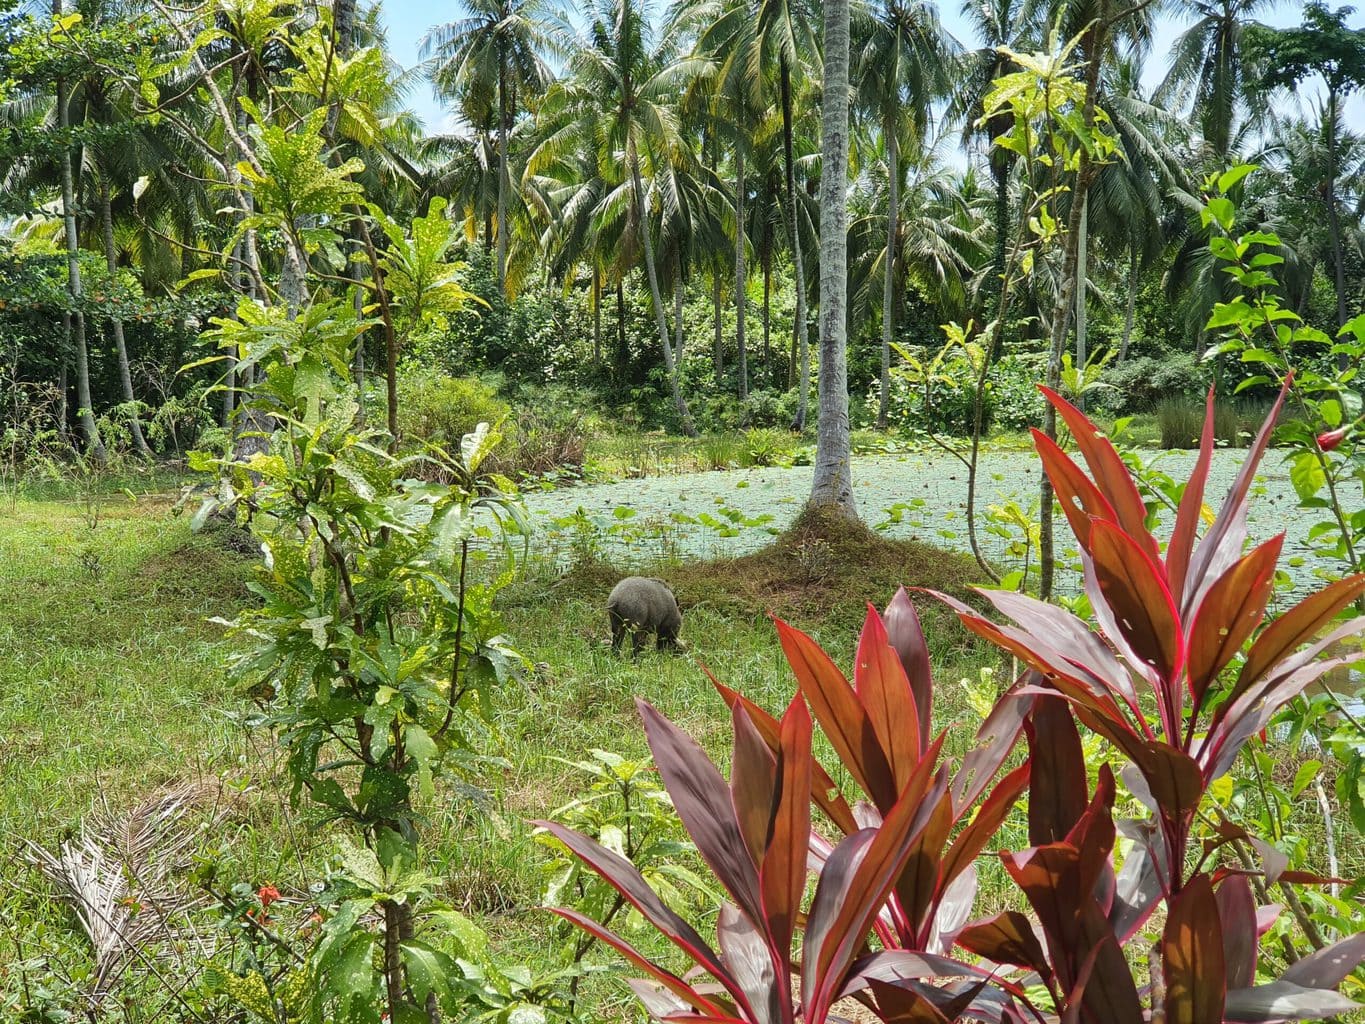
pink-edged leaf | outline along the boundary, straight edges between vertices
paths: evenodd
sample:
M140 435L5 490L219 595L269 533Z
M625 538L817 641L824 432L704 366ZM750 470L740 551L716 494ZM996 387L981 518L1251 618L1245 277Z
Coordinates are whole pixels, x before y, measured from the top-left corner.
M1219 886L1215 894L1223 941L1227 989L1250 987L1255 982L1258 942L1255 899L1250 882L1244 875L1228 877Z
M1079 855L1075 848L1065 843L1056 843L1015 852L1002 851L999 856L1006 870L1027 899L1051 945L1055 942L1058 949L1074 949L1079 938L1077 927L1078 908L1087 897L1079 883Z
M837 784L818 761L812 761L812 800L845 835L858 830L851 808L841 793ZM777 719L757 704L722 683L710 672L703 669L717 691L728 706L741 705L759 734L774 754L778 750L780 726Z
M735 983L743 990L756 1017L754 1024L790 1024L794 1017L791 1007L790 984L785 969L780 978L768 941L748 919L730 903L722 901L717 922L717 941Z
M1205 416L1198 457L1190 477L1185 486L1177 512L1176 522L1166 553L1167 578L1172 593L1182 604L1182 610L1187 608L1186 579L1191 556L1203 507L1203 501L1214 445L1214 389L1211 385L1207 394Z
M877 1019L884 1024L949 1024L949 1019L937 1010L929 1000L910 989L873 979L869 983L869 988L877 1004Z
M1185 662L1185 651L1179 614L1158 566L1129 535L1108 523L1096 520L1091 531L1091 561L1101 596L1113 614L1118 628L1124 639L1142 662L1155 668L1161 679L1173 685Z
M1028 811L1029 843L1038 846L1063 840L1084 813L1088 802L1086 787L1086 768L1080 737L1068 705L1061 696L1037 698L1025 730L1029 747L1029 759L1032 766Z
M1184 605L1191 607L1197 602L1198 595L1241 556L1246 533L1247 498L1258 466L1268 445L1273 427L1285 400L1288 388L1285 384L1257 436L1250 448L1232 488L1227 495L1213 523L1191 555L1184 586Z
M902 789L920 760L924 747L919 730L920 719L902 661L890 644L886 628L874 607L869 603L857 651L854 675L854 690L866 713L889 765L896 790Z
M1001 779L970 821L955 837L943 857L940 872L940 892L947 888L962 871L969 867L996 835L1014 804L1025 789L1030 787L1031 769L1030 762L1026 761Z
M1189 628L1187 677L1195 713L1201 708L1208 688L1251 636L1263 619L1284 537L1280 534L1254 549L1238 561L1204 592Z
M1365 960L1365 931L1347 937L1312 953L1291 965L1279 980L1309 988L1332 989L1338 985Z
M653 963L626 941L603 927L597 922L574 910L566 908L551 908L551 912L563 918L617 951L630 962L645 972L661 986L695 1011L704 1014L723 1014L722 1009L682 979L670 971Z
M731 800L730 791L720 773L693 739L676 727L646 701L637 698L636 703L657 768L682 823L696 845L699 853L740 908L757 924L763 917L757 867L748 852Z
M1365 622L1364 617L1349 623L1308 648L1301 654L1282 663L1275 673L1246 688L1244 692L1220 706L1209 729L1209 734L1198 755L1207 779L1216 779L1231 767L1243 745L1266 726L1278 710L1312 683L1334 670L1358 662L1359 655L1313 661L1316 655L1340 639L1354 634Z
M1040 675L1028 668L1004 696L1000 697L977 732L970 751L964 756L951 784L955 809L959 815L976 801L989 785L1012 750L1036 697L1018 692L1021 686L1040 681Z
M969 925L958 934L957 943L968 951L998 964L1007 964L1034 970L1045 980L1052 976L1051 966L1027 916L1017 911L1003 911L992 918Z
M1118 518L1112 506L1096 486L1059 446L1035 427L1031 432L1037 452L1072 531L1081 547L1088 550L1091 519L1101 518L1117 524Z
M807 921L803 949L802 993L806 1019L821 1022L842 987L845 976L864 945L872 924L903 869L917 837L946 791L946 780L941 776L925 798L908 791L891 808L879 829L859 832L841 842L824 866Z
M919 933L926 932L932 923L930 911L940 876L940 860L943 849L954 823L951 798L946 792L946 783L938 789L941 793L922 827L918 829L909 854L896 881L894 890L901 908L911 926Z
M1008 591L980 590L981 594L1002 614L1033 635L1048 638L1049 645L1066 657L1071 664L1082 666L1104 683L1109 692L1117 696L1131 707L1136 707L1137 697L1130 672L1118 659L1111 648L1082 619L1061 607L1026 595Z
M889 643L898 655L910 687L918 718L918 734L921 745L921 753L931 734L931 718L933 694L933 682L928 649L917 612L904 587L900 587L882 616Z
M633 906L663 935L677 946L690 958L723 984L728 983L726 969L711 948L691 926L664 904L631 862L588 837L555 822L537 821L532 823L549 832L562 842ZM575 912L556 910L565 917Z
M1203 795L1205 784L1199 765L1194 759L1177 748L1161 742L1154 742L1149 746L1148 755L1138 766L1162 817L1174 821L1188 821L1193 815Z
M1120 943L1126 942L1144 925L1159 904L1163 891L1164 880L1169 876L1168 855L1155 823L1151 820L1137 821L1125 819L1117 823L1120 831L1135 842L1116 877L1114 899L1108 916L1113 932Z
M1314 638L1335 619L1338 612L1365 593L1365 572L1331 583L1303 600L1274 620L1256 639L1248 653L1236 685L1240 689L1258 679L1283 659Z
M1131 474L1112 444L1080 410L1056 393L1044 387L1039 388L1065 421L1101 493L1113 509L1117 526L1124 532L1153 559L1160 558L1159 546L1146 527L1147 510Z
M967 864L958 871L956 877L946 884L935 897L935 905L932 918L928 923L924 945L925 951L947 954L955 943L956 936L965 925L974 905L978 887L978 876L976 866L974 862Z
M1144 1024L1145 1016L1131 969L1118 942L1103 915L1093 902L1082 907L1080 915L1080 940L1072 953L1082 959L1072 966L1070 982L1072 999L1080 1010L1076 1019L1115 1024Z
M940 955L906 950L892 950L870 954L855 962L844 980L844 987L838 992L838 998L845 998L863 990L872 980L893 984L902 981L928 979L943 980L952 979L991 980L992 976L987 970Z
M1168 918L1159 944L1166 993L1165 1004L1167 1024L1209 1024L1222 1021L1226 994L1224 950L1217 905L1208 875L1197 874L1168 902Z
M1298 986L1281 980L1262 985L1229 991L1225 1002L1224 1019L1228 1024L1267 1024L1273 1022L1319 1019L1342 1016L1361 1009L1361 1005L1333 991Z
M731 801L744 843L756 867L763 862L778 784L776 760L771 750L742 704L737 701L731 706L734 738L730 783Z
M1082 893L1094 898L1104 873L1111 870L1110 857L1116 835L1112 812L1115 795L1115 779L1108 762L1101 764L1098 772L1096 788L1090 803L1065 838L1065 842L1077 850L1077 879ZM1109 908L1107 904L1100 906L1102 912L1107 914Z
M892 771L883 752L870 719L848 681L813 639L779 619L774 619L782 647L800 688L823 731L838 755L858 784L884 813L895 803L897 792Z
M773 810L770 838L761 864L760 881L768 935L775 953L785 965L790 963L790 951L806 880L807 855L811 828L809 795L811 784L811 721L804 703L798 695L791 703L781 722L779 766L779 788Z

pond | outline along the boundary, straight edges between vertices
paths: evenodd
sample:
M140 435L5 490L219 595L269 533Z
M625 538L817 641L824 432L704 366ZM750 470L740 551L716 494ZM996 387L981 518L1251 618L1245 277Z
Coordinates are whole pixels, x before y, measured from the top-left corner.
M527 494L527 504L538 524L538 555L566 560L587 544L625 565L673 557L720 557L740 555L763 546L795 517L810 492L811 466L719 471L631 480ZM925 453L855 457L853 464L855 494L862 519L892 536L915 538L968 552L966 521L967 474L964 465L945 453ZM1020 563L1008 550L1023 534L987 511L1014 501L1025 514L1036 517L1041 465L1032 451L983 453L978 492L978 533L988 558L1006 570ZM1301 591L1313 581L1314 560L1305 543L1312 519L1299 510L1286 465L1277 451L1270 451L1262 462L1253 490L1248 520L1250 540L1260 542L1283 530L1287 534L1280 566L1289 574L1293 591ZM1215 451L1205 502L1216 512L1246 456L1244 449ZM1143 452L1144 461L1183 481L1194 464L1196 452ZM1058 541L1074 559L1074 546L1064 521L1058 520ZM1071 572L1062 585L1074 589L1079 582ZM1165 516L1163 536L1174 516Z

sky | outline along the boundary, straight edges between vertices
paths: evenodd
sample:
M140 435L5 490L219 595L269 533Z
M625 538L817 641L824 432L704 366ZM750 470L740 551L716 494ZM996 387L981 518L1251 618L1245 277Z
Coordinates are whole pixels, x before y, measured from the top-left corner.
M455 20L463 15L459 2L437 4L414 0L384 0L380 14L387 27L391 52L400 65L407 69L418 62L420 42L430 26ZM1169 55L1179 34L1194 19L1179 12L1184 5L1178 0L1167 0L1164 13L1159 16L1154 41L1144 74L1144 84L1150 89L1165 75ZM408 105L419 115L429 132L448 130L454 122L426 83L415 84L407 99ZM980 44L960 12L960 0L941 0L939 7L944 25L964 47L972 48ZM1287 26L1299 23L1302 4L1297 0L1284 0L1260 17L1261 22L1275 26ZM1348 128L1365 133L1365 94L1356 94L1345 107ZM1365 27L1365 10L1358 8L1348 21L1353 27ZM1328 0L1327 6L1334 9L1350 6L1342 0ZM1317 89L1305 88L1303 99L1316 95Z

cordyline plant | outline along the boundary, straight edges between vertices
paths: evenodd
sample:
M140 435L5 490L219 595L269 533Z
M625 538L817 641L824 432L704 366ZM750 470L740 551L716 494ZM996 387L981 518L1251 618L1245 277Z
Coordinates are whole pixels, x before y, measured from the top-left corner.
M728 784L697 746L646 703L639 705L655 761L685 827L733 902L721 906L715 949L653 893L630 862L569 828L543 823L697 965L684 976L670 971L573 909L555 911L623 953L649 976L634 988L656 1019L824 1024L841 998L857 998L878 1019L901 1022L1251 1022L1319 1018L1356 1008L1333 990L1365 957L1365 935L1355 935L1296 962L1280 978L1266 981L1257 948L1277 909L1257 907L1246 871L1217 867L1209 857L1246 833L1225 822L1188 867L1192 825L1208 787L1284 703L1341 660L1316 660L1329 644L1365 626L1357 619L1317 637L1365 587L1365 576L1331 584L1261 630L1282 536L1244 553L1247 497L1277 406L1204 538L1196 538L1213 445L1211 400L1201 451L1165 551L1147 527L1147 510L1116 451L1074 406L1045 392L1070 429L1091 476L1041 433L1037 445L1079 543L1095 628L1063 609L1015 593L985 592L1004 624L940 594L969 628L1021 659L1028 668L989 716L957 770L939 759L945 736L930 736L933 683L920 622L902 590L883 617L869 609L850 682L810 637L779 621L779 637L800 691L780 720L716 681L734 717L734 751ZM975 891L974 859L995 843L1011 806L1027 786L1029 849L999 855L1032 915L1014 909L968 924ZM1131 761L1123 778L1153 814L1147 821L1114 821L1115 775L1104 763L1090 792L1077 720L1108 740ZM851 804L811 753L811 711L864 799ZM996 780L1021 731L1027 737L1028 757ZM814 807L845 837L832 844L811 827ZM1165 908L1159 937L1139 934L1158 908ZM1114 856L1119 832L1135 840L1120 865ZM981 958L976 964L949 957L954 947ZM808 875L814 875L814 899L802 913Z

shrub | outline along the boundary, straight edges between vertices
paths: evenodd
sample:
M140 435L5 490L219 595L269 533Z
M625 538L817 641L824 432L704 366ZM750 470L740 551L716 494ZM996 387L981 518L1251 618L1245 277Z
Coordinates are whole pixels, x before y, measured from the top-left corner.
M496 425L508 416L511 407L497 395L493 386L477 377L452 377L440 371L413 366L403 369L399 379L399 431L404 438L437 445L448 450L458 446L461 438L474 430L480 421Z
M1116 390L1103 401L1106 409L1114 414L1153 411L1162 401L1184 398L1197 403L1202 399L1210 383L1209 368L1189 353L1176 353L1159 358L1144 356L1111 365L1104 375L1104 380Z
M996 363L987 382L988 402L992 425L1004 430L1023 431L1041 425L1044 409L1044 402L1037 388L1045 373L1040 358L1020 355L1007 355Z

